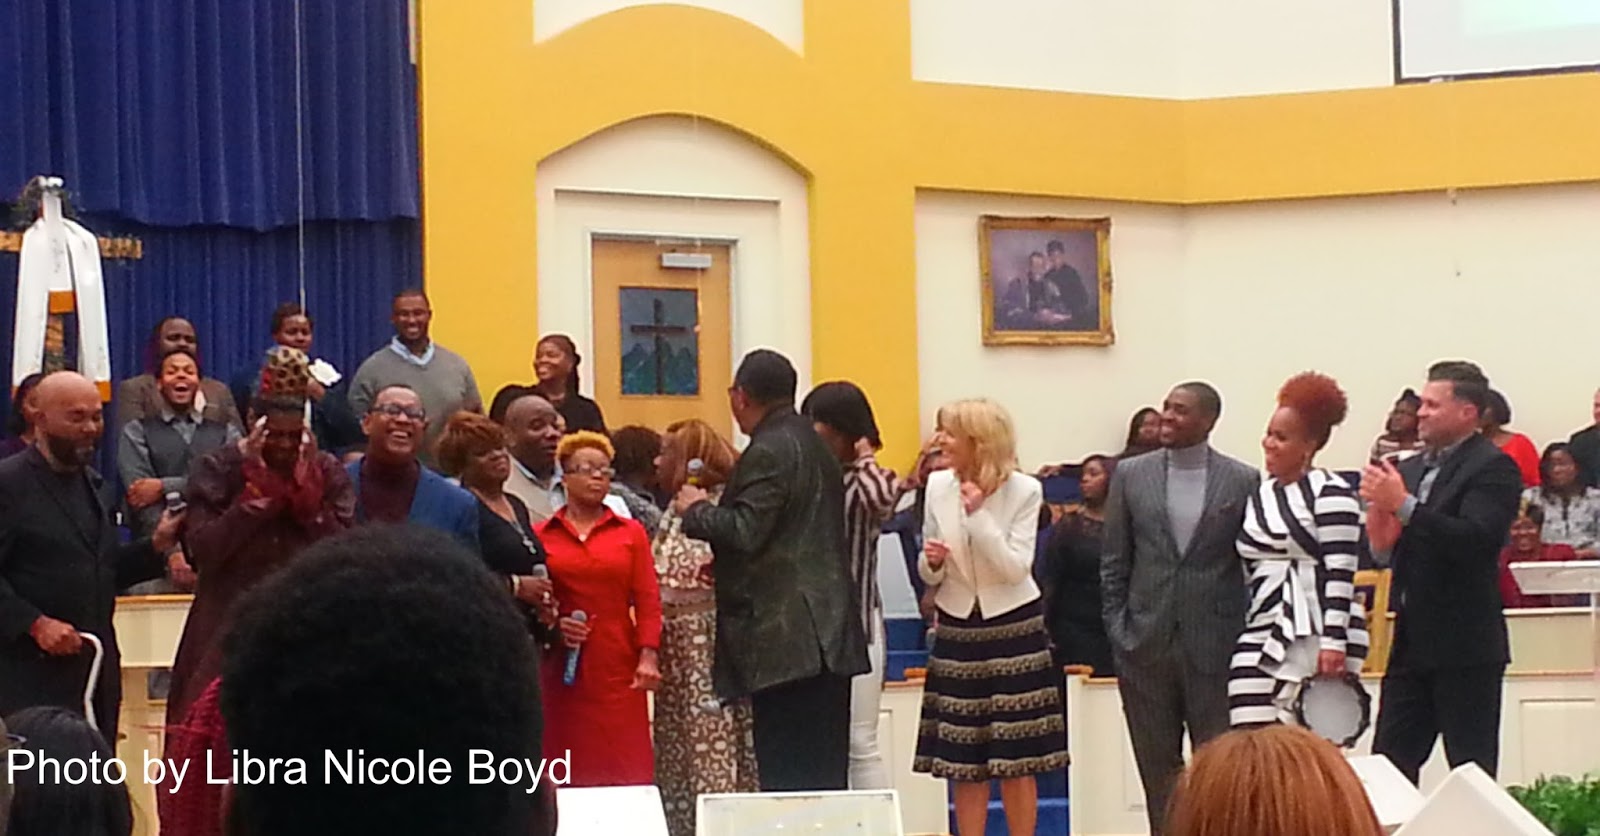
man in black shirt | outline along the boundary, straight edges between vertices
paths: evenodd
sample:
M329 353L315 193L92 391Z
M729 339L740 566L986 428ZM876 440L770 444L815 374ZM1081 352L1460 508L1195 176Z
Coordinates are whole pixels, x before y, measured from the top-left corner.
M90 466L103 431L102 405L96 385L75 372L58 372L44 379L35 392L38 415L34 447L0 462L0 673L0 716L31 706L51 705L80 710L92 658L83 634L97 635L106 651L94 699L94 717L111 747L116 745L120 689L120 660L112 620L116 590L164 574L163 556L175 545L181 517L164 514L151 537L121 545L110 517L111 504L101 495L102 479Z

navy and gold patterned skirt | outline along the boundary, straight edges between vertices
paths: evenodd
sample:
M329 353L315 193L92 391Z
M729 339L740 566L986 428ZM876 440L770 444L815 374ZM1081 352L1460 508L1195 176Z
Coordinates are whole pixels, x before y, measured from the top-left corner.
M995 618L959 618L940 611L929 663L913 770L956 781L981 781L1029 776L1063 768L1068 763L1062 695L1063 673L1053 664L1041 601L1036 600Z

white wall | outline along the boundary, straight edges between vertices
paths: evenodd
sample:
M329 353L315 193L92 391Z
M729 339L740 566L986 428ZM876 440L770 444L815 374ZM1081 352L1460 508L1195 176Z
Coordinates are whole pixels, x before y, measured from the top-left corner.
M804 52L804 0L673 0L672 4L698 7L740 18L764 30L796 52ZM538 0L534 4L534 41L544 41L586 21L614 11L631 7L664 4L650 0Z
M752 348L770 347L785 353L795 363L803 391L810 381L811 342L806 179L766 149L727 128L684 117L654 117L623 124L590 137L542 162L537 172L539 331L570 333L582 353L593 356L591 242L594 234L706 239L733 242L732 286L733 362ZM593 367L583 364L584 388L593 392Z
M1512 403L1516 428L1542 445L1589 423L1589 404L1600 375L1590 336L1600 295L1600 184L1461 192L1455 204L1444 193L1184 208L922 192L917 202L919 356L925 429L940 403L959 397L986 394L1006 404L1016 416L1024 465L1078 458L1090 452L1116 452L1135 408L1158 402L1171 384L1193 376L1211 380L1224 394L1225 412L1215 438L1219 447L1249 462L1259 462L1259 438L1283 379L1311 367L1339 378L1351 399L1351 415L1321 460L1331 466L1358 466L1395 396L1406 386L1418 386L1428 363L1447 356L1478 360ZM1116 344L1108 349L982 347L977 306L977 217L983 214L1110 216Z
M913 77L920 80L1089 93L1185 99L1387 86L1393 80L1390 0L1037 0L911 0Z
M1147 97L1173 97L1178 88L1179 18L1173 11L1178 0L1132 0L1123 3L1100 0L911 0L912 75L916 80L1045 90Z

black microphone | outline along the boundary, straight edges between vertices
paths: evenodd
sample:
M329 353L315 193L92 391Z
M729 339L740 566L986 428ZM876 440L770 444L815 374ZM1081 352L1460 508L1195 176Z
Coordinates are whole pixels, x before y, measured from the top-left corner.
M581 644L568 649L562 683L568 687L575 683L582 645ZM569 617L580 623L586 623L588 618L586 613L582 610L574 610Z

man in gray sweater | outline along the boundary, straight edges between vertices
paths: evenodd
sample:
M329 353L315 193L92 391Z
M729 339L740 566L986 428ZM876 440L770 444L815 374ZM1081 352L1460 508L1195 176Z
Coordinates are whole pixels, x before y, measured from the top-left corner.
M401 291L393 300L391 320L396 334L389 344L370 355L359 367L349 387L350 409L359 418L367 414L380 391L392 386L403 386L415 392L422 401L428 424L419 455L424 464L433 467L435 442L451 415L460 410L482 412L482 400L471 368L461 356L433 342L430 337L431 307L426 294L418 288Z
M1259 484L1258 470L1212 449L1208 440L1221 412L1221 397L1208 383L1188 382L1173 388L1162 406L1161 449L1118 463L1107 500L1101 573L1104 617L1117 665L1119 687L1153 835L1161 833L1168 799L1183 765L1182 745L1185 728L1195 748L1229 728L1227 687L1232 649L1243 627L1247 601L1245 578L1236 545L1247 501Z

